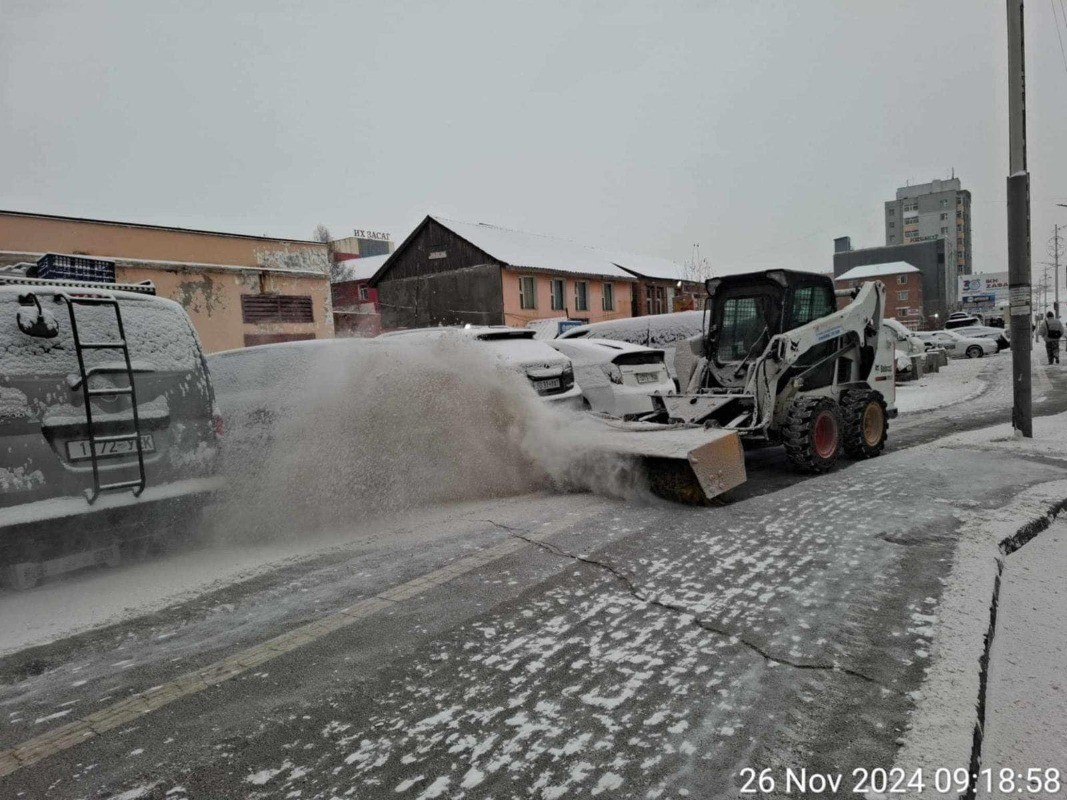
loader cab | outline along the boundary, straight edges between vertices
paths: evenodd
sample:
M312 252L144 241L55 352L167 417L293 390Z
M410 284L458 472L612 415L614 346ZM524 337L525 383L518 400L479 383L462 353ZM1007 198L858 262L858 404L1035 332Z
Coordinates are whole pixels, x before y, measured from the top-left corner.
M711 278L706 281L708 327L705 333L705 346L712 385L724 388L737 388L744 385L747 365L763 353L774 336L807 324L837 310L832 278L823 275L787 270L771 270L761 272ZM796 365L802 368L818 361L830 352L833 342L813 348ZM828 365L827 383L832 379L832 365Z

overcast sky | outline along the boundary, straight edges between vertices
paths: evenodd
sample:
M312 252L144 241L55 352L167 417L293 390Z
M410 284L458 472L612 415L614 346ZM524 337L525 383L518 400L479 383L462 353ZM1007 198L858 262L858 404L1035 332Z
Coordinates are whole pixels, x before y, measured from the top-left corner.
M884 245L882 205L899 185L957 174L973 194L975 271L1006 269L1004 182L1007 170L1005 9L1003 0L901 0L657 2L317 2L71 2L0 0L0 208L307 238L321 221L338 237L357 227L388 231L399 242L427 212L552 234L586 243L687 260L694 244L723 271L773 266L829 270L834 236L852 235L854 246ZM1064 0L1033 0L1027 5L1029 167L1032 173L1034 262L1043 261L1053 222L1067 222L1067 169L1067 71L1052 13Z

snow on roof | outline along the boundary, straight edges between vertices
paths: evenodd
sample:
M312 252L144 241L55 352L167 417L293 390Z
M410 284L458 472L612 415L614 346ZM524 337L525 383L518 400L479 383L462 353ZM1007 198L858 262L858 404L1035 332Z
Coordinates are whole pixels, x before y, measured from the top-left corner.
M878 264L854 267L836 278L837 281L864 279L896 274L920 272L917 268L903 261L896 261Z
M383 254L383 255L346 259L339 262L336 276L331 279L332 283L369 280L392 254Z
M632 275L616 265L612 255L594 248L544 235L524 232L482 223L468 223L435 216L434 220L493 257L513 267L605 277L623 280L634 280Z
M626 270L645 278L669 280L674 281L681 280L692 281L693 277L687 276L684 267L668 259L625 253L611 254L612 262Z

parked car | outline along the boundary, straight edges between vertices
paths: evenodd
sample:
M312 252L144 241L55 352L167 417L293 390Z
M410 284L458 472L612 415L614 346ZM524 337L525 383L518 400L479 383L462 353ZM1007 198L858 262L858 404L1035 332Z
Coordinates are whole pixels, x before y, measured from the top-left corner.
M337 338L298 341L260 345L213 353L205 358L213 384L217 406L227 432L222 448L223 461L228 474L253 473L265 459L269 459L278 421L306 411L318 368L327 363L335 370L345 357L357 358L362 351L373 344L374 339Z
M675 385L666 367L663 350L650 348L614 340L590 338L556 339L547 343L571 360L576 382L591 410L617 417L631 417L653 412L652 394L675 394Z
M948 331L938 331L920 332L916 334L928 349L939 347L945 349L950 357L960 358L964 357L975 358L998 353L998 347L996 342L989 338L980 338L963 336L957 331Z
M980 325L971 325L951 329L963 336L971 338L976 338L991 339L997 343L998 351L1009 348L1010 346L1010 330Z
M946 321L944 326L946 330L958 329L959 328L983 325L983 321L979 318L971 314L966 314L959 312L953 312Z
M102 562L115 563L125 548L138 546L149 535L170 535L160 521L177 522L199 508L222 485L216 474L219 421L200 343L183 307L143 286L72 284L59 280L0 278L0 317L8 321L0 330L0 469L0 580L23 589L43 577ZM120 313L130 362L128 371L116 317ZM77 340L71 322L71 298L77 329Z
M573 328L560 334L559 339L596 338L622 341L637 345L662 349L665 355L665 362L671 378L678 382L679 375L688 376L696 360L690 348L684 344L684 340L699 336L703 333L704 311L683 311L671 313L629 318L588 324Z
M892 318L883 319L884 326L890 330L894 335L896 339L896 349L907 355L922 354L926 349L921 339L916 336L914 331L908 328L897 320Z
M501 326L480 326L468 325L461 327L438 327L389 332L379 335L379 339L402 337L406 339L438 339L445 336L460 336L479 343L498 363L518 371L528 378L532 387L540 397L551 402L579 402L582 393L575 383L573 369L570 360L543 341L535 339L536 330Z

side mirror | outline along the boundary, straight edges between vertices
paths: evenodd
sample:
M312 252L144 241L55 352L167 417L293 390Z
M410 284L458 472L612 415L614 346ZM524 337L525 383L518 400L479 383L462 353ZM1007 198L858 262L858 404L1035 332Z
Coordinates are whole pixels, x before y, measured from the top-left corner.
M37 296L32 293L18 296L20 307L17 313L17 323L21 332L31 337L48 339L58 337L59 327L53 314L43 309Z

